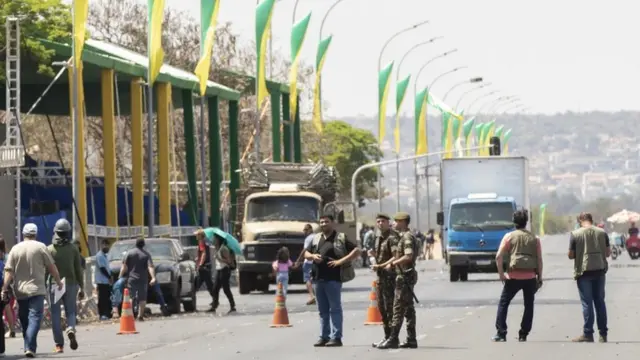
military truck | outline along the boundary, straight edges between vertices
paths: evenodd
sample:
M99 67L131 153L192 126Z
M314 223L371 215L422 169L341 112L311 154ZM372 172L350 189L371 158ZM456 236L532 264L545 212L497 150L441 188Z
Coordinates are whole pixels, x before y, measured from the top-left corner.
M276 258L277 251L284 245L288 248L294 262L302 251L305 238L303 229L306 224L310 224L318 231L317 221L320 213L332 213L337 221L337 228L355 240L356 230L355 205L347 202L336 202L339 176L335 168L321 164L267 163L252 163L241 170L244 187L237 191L237 217L233 231L241 243L243 255L238 258L237 264L238 284L240 294L247 294L254 290L266 292L274 281L271 264ZM290 275L289 284L303 284L302 269L297 268Z

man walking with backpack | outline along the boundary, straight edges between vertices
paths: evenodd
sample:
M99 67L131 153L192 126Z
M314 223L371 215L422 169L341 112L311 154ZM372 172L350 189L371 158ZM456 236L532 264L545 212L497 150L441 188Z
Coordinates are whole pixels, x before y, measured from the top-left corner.
M527 230L528 214L527 210L519 210L513 213L513 220L516 230L506 234L501 243L496 258L497 269L500 277L504 284L498 307L496 322L496 334L491 340L495 342L505 342L507 333L507 314L510 303L517 293L522 289L524 300L524 311L518 338L520 342L526 341L528 335L531 330L533 321L535 293L542 282L542 274L543 266L540 239ZM508 275L504 274L504 264L503 259L507 253L509 257Z
M356 276L352 263L359 255L359 250L356 244L347 239L344 233L338 233L333 226L334 219L332 215L322 215L319 220L321 232L315 235L312 242L304 254L305 259L313 261L313 268L312 272L317 304L320 315L321 333L320 338L313 346L318 347L342 347L343 313L341 299L342 284L351 280Z

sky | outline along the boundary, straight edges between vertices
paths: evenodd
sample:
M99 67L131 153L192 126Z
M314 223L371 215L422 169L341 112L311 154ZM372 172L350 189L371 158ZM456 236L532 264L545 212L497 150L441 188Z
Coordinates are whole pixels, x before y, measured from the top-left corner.
M378 58L384 42L395 33L414 24L428 20L428 24L402 35L389 44L382 57L382 62L398 61L414 45L438 36L445 37L431 44L419 47L408 55L401 68L401 77L416 73L429 59L451 49L459 49L456 53L433 62L422 72L418 84L420 88L426 87L436 77L457 67L469 67L441 77L431 91L439 98L453 86L473 77L481 76L489 86L469 93L460 101L463 109L484 93L496 90L500 94L484 99L493 100L499 96L518 96L531 113L640 110L640 95L637 90L640 82L640 22L636 21L640 10L640 2L632 0L546 0L526 1L492 0L342 0L331 12L325 23L324 35L334 35L323 69L323 99L329 104L324 116L374 116L377 112L377 86ZM251 40L255 38L255 0L221 0L219 22L232 22L234 30L242 39ZM299 0L296 18L300 19L312 11L312 18L301 56L308 63L314 63L321 21L335 0ZM290 32L295 0L281 0L276 3L272 21L273 27L274 49L289 53ZM187 12L199 19L200 0L166 0L166 6ZM461 94L478 85L464 84L454 89L446 99L451 106L457 104ZM395 86L392 82L387 115L395 113ZM403 112L408 114L413 95L413 78ZM485 100L480 100L468 111L479 110Z

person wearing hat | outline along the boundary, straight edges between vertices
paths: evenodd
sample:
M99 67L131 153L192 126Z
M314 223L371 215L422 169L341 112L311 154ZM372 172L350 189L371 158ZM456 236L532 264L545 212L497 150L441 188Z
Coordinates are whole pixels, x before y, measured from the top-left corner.
M390 217L385 214L377 214L376 219L376 225L378 229L375 239L374 245L374 249L368 251L368 256L375 258L375 264L372 264L372 269L376 271L378 278L377 277L376 295L378 307L382 318L385 337L380 341L372 344L373 347L377 347L390 337L391 333L391 323L393 312L393 307L395 283L395 273L383 265L393 258L393 253L398 244L399 239L399 235L390 225Z
M37 240L37 226L32 223L26 223L23 228L23 241L13 246L7 258L4 271L4 282L1 294L3 301L8 298L9 284L14 283L14 292L18 302L19 309L18 313L24 340L24 355L28 358L35 357L37 346L37 338L44 311L44 299L47 294L45 279L47 271L51 274L59 290L63 287L58 271L53 259L46 246Z
M409 228L410 216L407 212L399 212L394 217L396 224L395 229L400 235L400 240L396 247L392 258L383 265L389 269L394 269L396 274L393 309L393 314L391 322L391 333L388 339L378 345L378 349L409 348L417 348L416 320L416 315L413 300L414 293L413 289L417 281L417 273L415 269L415 264L419 253L418 249L419 245ZM404 317L407 321L407 340L401 344L399 341L399 335Z

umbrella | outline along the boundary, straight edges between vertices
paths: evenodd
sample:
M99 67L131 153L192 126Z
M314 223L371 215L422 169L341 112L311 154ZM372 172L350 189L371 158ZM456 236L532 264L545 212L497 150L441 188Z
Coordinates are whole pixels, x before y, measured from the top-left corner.
M640 221L640 214L632 211L628 211L626 209L614 214L607 219L607 221L611 223L624 224L632 222L636 222Z
M239 241L234 237L230 234L216 227L212 227L204 229L206 240L210 244L212 244L214 236L217 235L226 240L226 243L230 250L237 255L242 255L242 250Z

